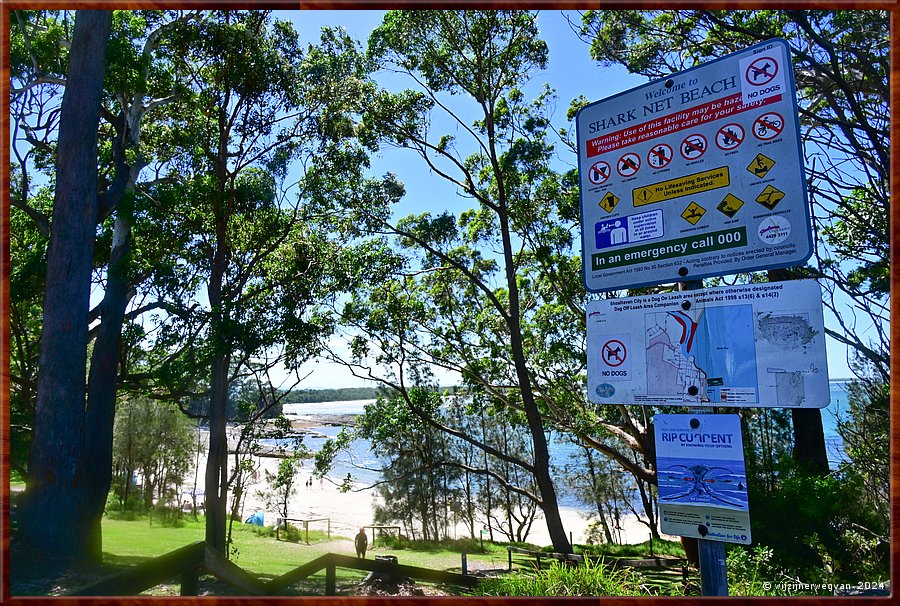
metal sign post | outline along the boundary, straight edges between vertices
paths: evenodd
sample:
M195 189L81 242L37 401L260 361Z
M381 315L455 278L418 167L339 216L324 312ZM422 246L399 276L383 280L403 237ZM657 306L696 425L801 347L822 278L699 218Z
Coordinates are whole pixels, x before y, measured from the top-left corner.
M703 596L728 596L727 565L726 566L725 544L720 542L698 539L700 563L701 591Z

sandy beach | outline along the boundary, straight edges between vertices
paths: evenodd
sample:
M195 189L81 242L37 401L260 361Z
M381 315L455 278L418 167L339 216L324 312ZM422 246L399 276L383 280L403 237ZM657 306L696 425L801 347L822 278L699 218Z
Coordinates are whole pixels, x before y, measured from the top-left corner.
M375 488L357 484L352 491L344 493L339 490L336 480L325 478L321 480L314 478L311 487L305 484L312 476L312 460L305 460L297 477L296 489L289 502L288 517L301 520L329 518L332 535L353 537L360 527L373 524L374 508L380 499ZM243 520L258 511L264 512L265 525L274 525L280 515L274 508L266 506L265 500L259 493L266 490L265 469L274 474L281 459L273 457L252 457L258 469L248 490L241 515ZM560 511L565 529L570 532L574 543L584 543L589 522L584 513L578 509L570 507L561 507ZM622 515L620 535L623 543L638 543L648 540L650 533L648 527L633 516ZM550 545L550 540L543 517L539 513L528 536L528 541L540 545ZM206 463L206 455L201 455L199 460L198 489L202 491L203 479ZM468 528L460 522L455 530L455 536L461 538L468 536ZM191 480L182 487L186 492L193 488L194 469L185 476ZM326 530L327 522L310 522L310 529ZM234 465L234 454L229 453L229 469Z

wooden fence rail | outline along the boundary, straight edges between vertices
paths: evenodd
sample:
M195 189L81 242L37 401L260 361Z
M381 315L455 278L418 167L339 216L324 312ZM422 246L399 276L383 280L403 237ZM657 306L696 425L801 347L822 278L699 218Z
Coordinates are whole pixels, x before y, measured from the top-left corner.
M602 559L610 565L616 567L682 568L686 567L686 560L679 558L661 558L657 557L636 559L626 558L613 558L597 556L586 556L578 554L565 554L550 552L535 551L514 547L507 547L508 555L508 568L512 571L512 553L527 555L536 559L536 568L540 568L542 558L563 561L568 561L581 564L587 559L598 561Z
M244 570L211 548L204 542L196 542L97 582L75 590L67 594L73 596L136 595L150 588L173 579L180 579L182 595L197 595L200 575L205 571L244 593L255 596L278 595L292 585L324 569L326 573L326 595L336 595L336 567L365 571L399 574L415 579L458 586L472 587L479 582L479 578L471 575L454 573L411 566L388 561L370 560L340 554L328 553L302 565L287 573L265 583L255 575Z

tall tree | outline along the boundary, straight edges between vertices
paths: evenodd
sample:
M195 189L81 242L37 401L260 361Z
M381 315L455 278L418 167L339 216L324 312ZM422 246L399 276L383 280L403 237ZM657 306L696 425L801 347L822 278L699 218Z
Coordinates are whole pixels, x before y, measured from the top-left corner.
M192 377L198 367L209 367L208 386L210 438L206 476L206 541L214 548L225 553L227 495L229 484L226 429L229 386L241 377L282 364L291 371L316 353L332 324L322 305L346 287L348 276L365 272L364 259L343 246L363 228L346 217L346 198L373 194L368 205L378 204L380 194L354 178L366 160L365 151L347 143L353 134L352 113L369 88L362 54L342 31L324 30L318 44L304 47L290 23L273 20L269 11L217 11L172 36L167 46L189 86L171 119L171 129L178 133L176 153L170 165L174 179L158 188L160 200L191 199L191 205L176 208L168 220L190 231L192 239L181 252L183 264L197 272L197 289L182 295L191 302L188 313L167 318L165 331L158 340L154 374L172 391L190 392Z
M374 99L363 120L367 133L385 143L414 150L432 171L446 179L476 205L460 225L452 215L411 217L394 225L385 223L383 228L399 237L402 244L420 253L419 265L410 269L433 273L433 286L402 280L391 287L398 302L408 298L398 291L410 288L425 300L449 292L448 306L457 292L481 309L467 319L503 339L493 356L508 363L490 380L494 394L523 411L532 445L533 460L514 459L515 463L532 475L539 489L539 500L555 550L562 552L572 551L563 527L552 477L542 412L536 399L534 370L530 368L523 327L530 303L521 298L520 272L530 255L522 250L522 238L533 202L532 195L546 173L540 166L551 148L542 136L547 121L541 114L547 97L542 96L531 109L520 90L536 72L546 66L547 46L539 37L534 13L512 11L391 11L369 39L369 53L384 68L408 75L420 89L397 94L382 93ZM435 140L429 136L431 110L437 109L466 135L464 146L475 153L462 160L450 134ZM452 110L441 100L445 94L461 96L477 114L473 123L467 123L461 110ZM455 355L460 366L473 370L466 378L481 375L479 364L490 363L487 358L471 359L464 345ZM400 361L418 346L399 317ZM496 247L496 260L485 258L471 246L476 240ZM410 367L403 367L398 379L401 384L410 377L403 377ZM411 301L411 310L423 311L421 302ZM504 387L492 383L503 375ZM431 358L436 362L445 356L438 354Z
M107 46L112 18L110 11L79 11L76 15L68 66L68 85L64 94L60 114L53 220L47 259L48 280L44 300L35 425L29 470L29 482L22 504L21 533L26 542L39 549L97 561L100 556L99 535L82 531L92 527L91 512L85 505L87 499L83 451L85 437L85 379L90 281L98 210L97 187L97 137Z
M84 471L84 508L91 511L81 528L94 536L99 554L100 524L112 471L112 426L119 375L129 365L121 344L122 327L129 324L125 311L140 282L153 275L152 267L164 248L140 247L139 262L135 264L131 228L140 211L138 176L159 152L152 135L149 143L141 140L146 116L170 101L173 85L166 63L154 55L160 37L172 23L190 19L192 14L117 11L113 13L99 128L99 147L95 161L98 173L96 245L89 289L103 294L103 299L83 320L94 325L87 334L91 351L85 408ZM45 234L50 228L50 212L44 194L57 177L48 170L46 158L58 153L55 97L68 84L64 68L69 55L67 49L69 13L62 11L17 12L11 36L16 49L12 60L14 136L17 180L14 208L20 222L26 217L32 222L23 232ZM47 252L40 238L31 237L32 250L16 250L17 276L15 340L19 346L16 351L17 399L14 407L24 436L29 436L34 410L28 399L32 368L29 363L29 343L36 339L27 322L37 308L26 286L35 282L27 277L38 272L51 281L57 276L46 274L46 266L37 261Z

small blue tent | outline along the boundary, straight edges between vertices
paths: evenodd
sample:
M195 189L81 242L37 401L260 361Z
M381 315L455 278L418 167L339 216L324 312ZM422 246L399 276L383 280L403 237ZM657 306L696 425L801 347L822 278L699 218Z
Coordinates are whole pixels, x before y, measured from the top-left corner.
M251 524L260 526L264 526L264 512L258 511L248 517L244 522L248 524Z

